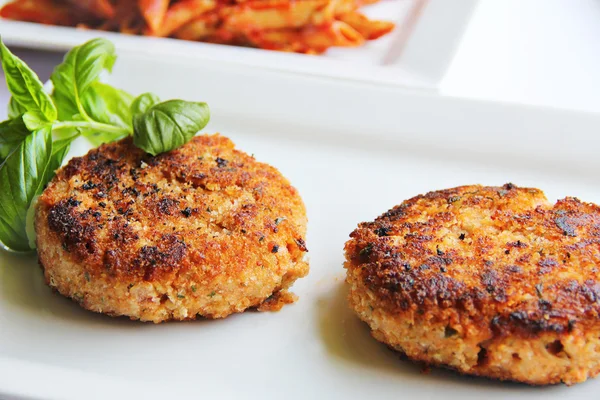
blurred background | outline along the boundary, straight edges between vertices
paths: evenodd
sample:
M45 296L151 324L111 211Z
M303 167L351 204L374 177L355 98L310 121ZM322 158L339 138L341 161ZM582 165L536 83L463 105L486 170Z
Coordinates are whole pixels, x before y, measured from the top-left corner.
M600 107L600 0L480 0L459 46L455 57L441 85L441 93L463 96L598 112Z
M376 75L390 75L387 79L390 83L397 78L401 85L420 87L426 86L444 95L527 104L594 112L600 111L600 25L600 0L452 0L429 0L424 3L426 8L438 7L437 15L433 15L425 28L417 26L416 38L413 25L408 28L408 47L399 59L409 65L408 72L402 69L380 69ZM394 51L380 50L399 38L387 37L370 42L363 48L340 49L332 48L325 55L305 58L327 58L327 60L307 60L291 58L289 63L295 66L322 63L319 71L340 74L360 64L379 63L382 57L389 57ZM15 51L36 69L42 79L47 79L52 69L62 58L62 52L47 52L40 50L19 48ZM383 0L376 16L381 17L394 4L410 4L411 0ZM261 63L274 65L287 62L271 52L261 52ZM8 26L1 20L0 33L5 34L10 27L13 38L25 30ZM434 75L431 82L422 83L419 68ZM338 65L330 63L333 58L349 62L340 70ZM7 103L7 93L4 85L0 91L0 102ZM453 27L447 24L448 19L460 20ZM364 68L353 75L370 75ZM384 64L395 66L396 60L384 60ZM250 61L254 54L239 53ZM410 71L411 63L419 65ZM458 9L462 9L465 15L458 14ZM214 51L210 47L203 52ZM183 46L180 53L187 52Z

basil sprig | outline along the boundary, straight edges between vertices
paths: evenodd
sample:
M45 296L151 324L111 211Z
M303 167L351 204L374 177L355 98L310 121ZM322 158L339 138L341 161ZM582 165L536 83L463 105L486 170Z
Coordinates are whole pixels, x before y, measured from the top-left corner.
M151 106L145 112L136 114L133 119L134 127L134 144L148 153L155 155L181 146L188 142L194 135L208 123L210 116L208 105L204 103L195 103L178 100L170 100Z
M43 85L36 74L21 60L15 56L2 44L0 47L0 54L8 88L12 96L9 111L12 114L23 112L23 120L29 130L34 130L38 129L57 118L57 110L49 95L43 89Z
M27 210L33 198L41 193L45 184L49 181L53 173L52 167L59 164L59 155L52 159L52 149L53 145L51 133L48 129L43 128L28 135L11 153L3 163L0 169L0 207L0 237L5 245L13 250L22 251L30 250L25 227Z
M172 150L185 144L209 122L209 109L205 103L170 100L161 103L157 95L146 93L134 98L131 94L99 81L103 71L111 72L116 59L114 44L104 39L94 39L69 51L61 64L57 66L51 76L53 88L51 94L47 93L37 75L21 60L9 51L0 39L0 56L8 88L12 96L8 105L8 120L0 123L0 242L14 251L26 251L35 247L32 225L32 202L43 190L63 161L73 140L82 135L94 145L114 141L133 134L134 144L152 155Z

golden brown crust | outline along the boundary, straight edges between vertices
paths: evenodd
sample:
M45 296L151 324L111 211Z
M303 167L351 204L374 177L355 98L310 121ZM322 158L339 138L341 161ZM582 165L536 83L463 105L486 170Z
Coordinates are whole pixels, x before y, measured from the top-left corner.
M599 329L600 293L600 207L568 197L551 206L541 191L507 184L502 187L465 186L430 193L412 198L382 215L373 222L360 224L346 244L348 280L357 290L369 292L360 301L388 315L449 328L463 337L477 338L476 343L485 342L484 348L498 338L534 340L542 335L553 335L560 340L562 335Z
M256 306L275 291L288 286L297 278L306 274L308 266L302 261L306 248L304 242L306 223L305 209L299 194L276 169L234 149L233 143L224 136L197 136L188 144L176 150L153 157L135 147L130 139L102 146L89 152L86 156L73 159L60 170L39 199L36 221L40 258L48 279L61 272L53 267L59 260L80 266L87 282L123 282L132 287L142 283L157 287L164 284L177 288L184 286L190 296L195 296L190 288L215 286L209 293L220 290L218 282L236 282L240 285L252 285L248 280L256 279L255 270L265 269L271 290L261 290L260 299L253 298L248 306ZM225 316L227 312L214 313L204 310L204 315ZM81 293L82 303L86 303L85 293Z

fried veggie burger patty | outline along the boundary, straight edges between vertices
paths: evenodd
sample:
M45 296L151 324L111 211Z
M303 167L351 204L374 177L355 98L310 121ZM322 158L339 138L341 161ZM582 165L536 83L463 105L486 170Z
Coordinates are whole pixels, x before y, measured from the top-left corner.
M197 316L219 318L257 306L281 292L289 299L285 291L297 279L308 274L308 264L304 261L306 221L304 205L298 193L276 169L234 149L234 144L224 136L198 136L179 149L153 157L136 148L129 139L102 146L89 152L86 156L73 159L60 170L39 198L35 222L39 260L49 285L90 311L154 322L193 319Z
M374 337L411 358L428 364L449 367L463 373L539 385L563 382L569 385L583 381L600 373L600 207L569 197L551 205L539 189L520 188L508 183L502 187L465 186L430 193L407 200L379 217L373 222L361 223L345 246L347 279L350 286L349 303L361 319L368 323Z

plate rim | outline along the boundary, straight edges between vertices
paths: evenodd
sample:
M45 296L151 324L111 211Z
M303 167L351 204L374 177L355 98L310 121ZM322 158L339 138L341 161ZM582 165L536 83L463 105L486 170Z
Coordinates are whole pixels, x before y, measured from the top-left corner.
M201 61L221 61L255 68L327 77L338 79L436 91L448 69L479 0L462 0L458 2L448 2L444 0L415 0L412 12L419 14L415 23L406 28L406 37L399 39L400 54L394 54L400 65L392 65L390 60L383 60L381 65L361 65L325 57L279 52L174 39L127 35L111 32L107 32L0 19L0 31L6 44L26 48L56 51L66 51L72 47L95 37L104 37L114 42L117 50ZM443 29L438 29L441 21L446 21ZM0 0L0 7L9 1Z

